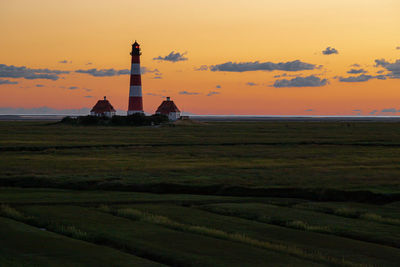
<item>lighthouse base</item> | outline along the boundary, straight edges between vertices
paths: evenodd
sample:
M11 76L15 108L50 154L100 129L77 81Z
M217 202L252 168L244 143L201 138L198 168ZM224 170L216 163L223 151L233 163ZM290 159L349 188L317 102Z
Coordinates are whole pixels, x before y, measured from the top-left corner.
M138 114L136 113L144 114L144 111L140 110L134 111L136 110L128 110L127 115L130 116L128 115Z

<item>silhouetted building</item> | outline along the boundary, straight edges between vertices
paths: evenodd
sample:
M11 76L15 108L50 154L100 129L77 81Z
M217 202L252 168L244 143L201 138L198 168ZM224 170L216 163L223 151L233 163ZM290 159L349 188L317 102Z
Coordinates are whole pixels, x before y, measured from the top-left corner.
M168 116L169 119L175 121L173 120L178 120L180 117L180 111L173 101L170 100L170 97L167 97L166 100L164 100L158 108L156 112L156 114L162 114Z
M104 96L104 100L99 100L95 105L90 112L90 115L95 116L102 116L111 117L115 115L116 111L110 103L106 98L106 96Z

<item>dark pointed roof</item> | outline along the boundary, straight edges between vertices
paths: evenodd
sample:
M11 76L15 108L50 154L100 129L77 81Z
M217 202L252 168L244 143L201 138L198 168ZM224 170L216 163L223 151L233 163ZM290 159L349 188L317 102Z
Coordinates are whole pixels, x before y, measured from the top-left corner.
M135 42L131 45L134 46L141 46L137 43L136 39Z
M168 96L166 101L165 99L158 108L156 112L157 113L163 114L167 115L172 112L180 112L180 111L177 107L173 101L172 102Z
M91 112L100 113L110 112L114 112L116 111L113 107L108 100L107 101L105 96L104 99L105 100L99 100L92 109Z

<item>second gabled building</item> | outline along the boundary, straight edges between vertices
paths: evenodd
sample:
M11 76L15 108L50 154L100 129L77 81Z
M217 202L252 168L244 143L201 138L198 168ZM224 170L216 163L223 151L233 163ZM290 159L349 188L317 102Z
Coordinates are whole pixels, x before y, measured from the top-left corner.
M173 101L170 100L170 97L167 97L166 100L163 101L156 111L156 114L162 114L168 116L169 120L170 120L174 121L179 119L180 117L181 112L180 111Z

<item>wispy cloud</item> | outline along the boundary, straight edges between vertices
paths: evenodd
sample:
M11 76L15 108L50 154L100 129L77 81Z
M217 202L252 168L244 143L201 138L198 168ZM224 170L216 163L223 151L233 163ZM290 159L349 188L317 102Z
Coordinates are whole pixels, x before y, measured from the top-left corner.
M322 79L313 75L306 77L297 77L289 80L287 79L276 80L274 84L273 83L273 87L279 88L284 87L317 87L324 86L328 83L328 79Z
M72 63L72 61L64 60L62 60L60 61L57 62L63 64Z
M352 74L356 74L367 73L367 71L363 69L353 69L355 68L352 69L348 71L347 72L347 73Z
M96 68L91 68L93 69L84 70L80 69L75 71L77 73L88 74L95 77L109 77L113 76L126 75L130 74L130 71L127 69L117 70L112 68L108 69L101 69L97 70Z
M208 66L206 65L202 65L199 67L193 69L196 71L207 71L208 70Z
M326 49L322 51L322 54L327 55L337 54L339 53L338 50L332 47L327 47Z
M384 75L375 75L377 76L369 75L362 74L357 76L342 77L338 77L339 81L342 82L364 82L368 81L372 79L376 79L385 80L386 78L386 76Z
M247 82L246 85L249 86L256 86L259 84L252 82Z
M387 76L390 78L395 79L400 79L400 59L397 59L395 62L391 63L387 61L384 59L376 59L375 61L376 65L374 66L378 67L382 67L386 69L389 72Z
M75 90L80 88L76 86L75 86L71 86L67 88L70 90Z
M287 71L291 71L312 70L316 68L315 64L306 63L299 60L295 60L295 61L275 63L271 62L261 62L257 61L253 62L238 62L240 63L232 62L228 62L221 64L213 65L208 68L212 71L238 72L255 71L272 71L276 70Z
M201 93L196 92L182 91L180 91L179 94L184 95L198 95Z
M385 108L387 109L382 109L381 112L386 113L395 113L398 111L394 108Z
M15 81L11 81L6 79L0 79L0 85L11 84L17 84L19 83Z
M173 51L166 56L159 56L152 59L154 60L163 61L176 62L180 61L184 61L188 60L188 58L184 56L188 53L181 53Z
M18 67L11 65L0 64L0 77L9 78L13 78L36 79L41 79L58 80L60 74L66 74L70 72L68 71L55 70L47 69L35 69L29 68L24 66Z
M210 91L207 95L207 96L211 96L215 95L220 94L220 92L214 91Z

